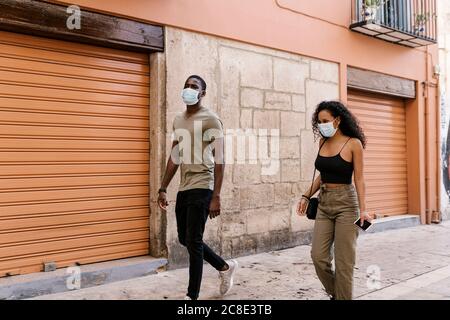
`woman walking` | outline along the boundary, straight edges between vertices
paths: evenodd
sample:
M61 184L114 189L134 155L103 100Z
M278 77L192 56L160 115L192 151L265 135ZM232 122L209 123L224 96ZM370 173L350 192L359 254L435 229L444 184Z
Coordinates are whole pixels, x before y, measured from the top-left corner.
M313 115L312 124L313 130L316 136L321 135L319 151L315 163L315 168L321 173L313 182L311 187L302 196L297 209L298 215L304 215L311 197L320 189L318 210L315 222L312 244L311 256L318 276L330 298L340 300L351 300L353 288L353 272L355 260L356 243L359 231L354 222L360 217L361 223L372 218L366 213L365 192L365 184L363 174L363 150L366 144L366 138L354 115L341 103L336 101L324 101L318 105ZM330 251L334 243L334 249L335 271L332 270L333 253ZM354 174L354 185L351 183Z

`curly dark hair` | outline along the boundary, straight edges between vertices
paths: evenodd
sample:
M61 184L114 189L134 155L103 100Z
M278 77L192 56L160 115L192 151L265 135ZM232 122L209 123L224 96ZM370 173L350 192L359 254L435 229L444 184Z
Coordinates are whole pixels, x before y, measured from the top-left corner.
M366 146L367 140L365 135L360 125L358 120L348 109L344 104L338 101L322 101L317 107L312 117L312 127L316 138L321 136L318 126L319 118L318 120L318 115L321 111L326 110L330 112L334 118L340 117L340 121L339 128L344 135L350 137L356 138L360 140L364 149Z

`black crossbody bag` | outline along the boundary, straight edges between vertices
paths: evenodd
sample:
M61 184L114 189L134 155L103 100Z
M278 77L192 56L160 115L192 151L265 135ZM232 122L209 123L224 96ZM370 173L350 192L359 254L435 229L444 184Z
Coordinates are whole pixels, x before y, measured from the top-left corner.
M315 220L316 218L318 207L319 201L317 197L311 197L309 200L307 208L306 213L307 218L311 220ZM316 168L314 168L314 172L311 185L310 191L312 191L313 186L316 172ZM318 156L320 152L321 148L322 148L326 141L326 138L325 140L320 147L318 152L317 155Z

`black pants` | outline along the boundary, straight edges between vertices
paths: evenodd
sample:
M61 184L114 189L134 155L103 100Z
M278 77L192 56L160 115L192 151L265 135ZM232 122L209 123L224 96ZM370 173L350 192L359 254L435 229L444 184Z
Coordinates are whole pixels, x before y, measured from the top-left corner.
M175 209L176 213L178 237L181 244L187 247L189 255L189 285L187 295L192 299L196 300L199 295L201 285L203 268L203 259L212 265L216 270L221 270L227 263L219 256L212 251L203 241L203 235L205 226L209 213L209 207L212 195L212 191L208 189L192 189L178 192Z

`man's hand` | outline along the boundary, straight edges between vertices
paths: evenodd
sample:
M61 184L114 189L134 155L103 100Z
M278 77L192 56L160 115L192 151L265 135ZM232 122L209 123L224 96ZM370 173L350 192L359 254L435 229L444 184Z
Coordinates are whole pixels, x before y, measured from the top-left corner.
M158 198L158 204L161 209L166 210L168 205L167 197L165 192L160 192Z
M215 197L214 195L210 203L209 210L209 215L210 219L212 219L220 215L220 205L221 207L220 200L220 196L216 195Z

